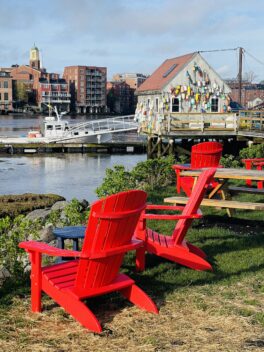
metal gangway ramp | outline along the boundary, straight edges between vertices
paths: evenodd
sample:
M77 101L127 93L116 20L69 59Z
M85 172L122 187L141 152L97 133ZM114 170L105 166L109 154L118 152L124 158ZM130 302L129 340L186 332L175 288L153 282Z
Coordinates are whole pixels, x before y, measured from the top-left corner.
M89 121L77 124L69 128L69 132L71 132L85 130L93 131L95 135L109 133L125 132L126 131L137 130L138 126L138 123L134 121L134 115L128 115L126 116L122 116L118 117L101 119L97 120Z

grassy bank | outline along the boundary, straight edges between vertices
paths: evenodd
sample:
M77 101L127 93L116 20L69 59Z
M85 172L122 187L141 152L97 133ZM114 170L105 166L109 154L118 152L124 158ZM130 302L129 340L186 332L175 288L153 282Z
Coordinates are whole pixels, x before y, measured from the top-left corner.
M130 275L157 303L161 313L157 316L146 313L131 305L117 294L97 297L89 301L89 306L99 318L103 326L103 335L96 335L84 329L49 298L44 296L44 310L42 314L34 314L29 311L30 299L28 279L20 279L3 287L0 296L0 351L94 351L152 351L263 351L264 345L264 231L263 212L253 211L237 211L233 218L228 219L224 210L204 208L205 219L195 222L188 234L189 241L203 249L207 254L209 260L214 268L214 272L197 272L160 258L148 254L146 271L139 274L134 272L134 254L127 255L122 270ZM175 187L169 187L165 190L150 194L150 201L161 204L164 197L174 195ZM153 228L168 234L172 232L173 222L153 221L149 225ZM242 195L243 199L264 200L262 196Z
M36 209L46 208L51 206L58 201L65 200L65 198L58 195L52 194L38 194L27 193L20 195L0 195L0 218L6 216L14 217L20 214L25 214Z

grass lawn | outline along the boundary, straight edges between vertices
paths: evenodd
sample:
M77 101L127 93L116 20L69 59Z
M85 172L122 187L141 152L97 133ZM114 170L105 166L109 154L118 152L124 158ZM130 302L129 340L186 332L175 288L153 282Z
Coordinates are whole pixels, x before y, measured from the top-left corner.
M89 301L89 306L98 317L103 326L103 333L99 335L91 333L83 328L48 297L43 297L44 312L36 315L30 312L29 282L24 279L15 284L3 287L0 293L0 351L52 351L56 352L73 351L198 351L264 351L264 225L263 212L253 211L237 211L233 218L229 219L224 210L217 210L209 207L203 209L204 217L203 221L196 221L187 236L190 242L202 248L206 253L214 268L214 272L197 272L160 258L151 255L147 255L147 268L145 272L138 274L134 272L134 254L128 254L122 267L124 272L129 274L154 300L159 306L160 314L156 316L145 312L131 305L117 294L97 297ZM151 227L168 234L173 230L174 222L159 221L151 223ZM151 200L160 203L165 196L172 196L175 192L174 188L169 188L151 196ZM243 200L264 201L262 196L242 195Z

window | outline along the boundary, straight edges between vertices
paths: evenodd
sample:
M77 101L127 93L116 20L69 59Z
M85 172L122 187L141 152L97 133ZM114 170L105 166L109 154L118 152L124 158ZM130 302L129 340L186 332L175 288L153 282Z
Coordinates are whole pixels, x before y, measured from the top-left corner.
M180 111L179 100L178 98L173 98L172 101L172 107L171 111L174 112L178 112Z
M8 88L8 81L4 81L4 85L3 88Z
M149 109L150 105L150 99L147 99L147 106Z
M0 82L0 89L1 87L1 80Z
M155 100L155 111L157 111L158 113L159 109L159 100L157 97Z
M47 125L47 130L53 130L53 125Z
M0 94L0 102L1 100L1 92Z
M212 98L211 103L211 112L218 112L218 98Z
M173 64L163 75L163 78L166 78L177 66L177 64Z
M4 93L4 100L7 101L8 101L8 93Z

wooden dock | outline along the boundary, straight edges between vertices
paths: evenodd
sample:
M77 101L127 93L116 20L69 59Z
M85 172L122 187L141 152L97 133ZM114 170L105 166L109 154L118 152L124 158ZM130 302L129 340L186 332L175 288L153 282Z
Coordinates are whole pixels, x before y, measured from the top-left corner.
M70 144L57 143L51 144L36 143L6 144L0 144L0 154L35 154L58 153L146 153L146 143L134 142L122 142L116 143L118 142L113 143L95 144L76 144L78 143Z

